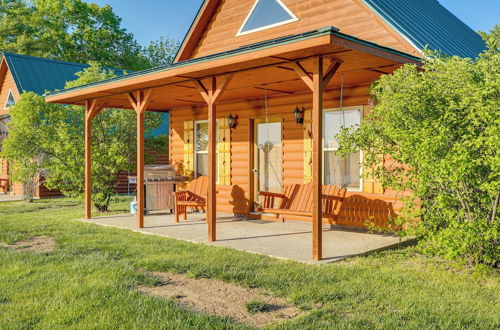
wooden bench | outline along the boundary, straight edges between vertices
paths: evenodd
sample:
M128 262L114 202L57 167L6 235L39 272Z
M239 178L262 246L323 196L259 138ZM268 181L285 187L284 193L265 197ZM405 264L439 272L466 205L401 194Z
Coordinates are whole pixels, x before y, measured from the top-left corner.
M5 193L7 193L9 186L9 180L8 176L4 175L0 175L0 190L1 190Z
M191 181L187 186L186 190L177 192L174 193L175 199L175 221L179 223L179 217L181 213L184 215L184 220L187 220L187 208L190 207L205 210L208 193L208 176L201 176L196 179Z
M287 185L283 187L283 194L264 192L259 192L259 195L263 197L262 210L263 214L272 214L277 219L284 221L285 219L302 220L312 220L313 212L313 187L312 183L297 185ZM347 189L338 187L333 185L324 185L322 189L322 202L323 220L327 220L331 224L336 222L344 201Z

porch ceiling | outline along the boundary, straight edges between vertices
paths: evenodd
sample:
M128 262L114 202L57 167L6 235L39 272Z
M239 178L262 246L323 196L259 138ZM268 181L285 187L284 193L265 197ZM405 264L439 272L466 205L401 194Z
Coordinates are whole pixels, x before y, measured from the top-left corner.
M143 89L154 88L148 111L167 111L173 108L189 106L204 106L206 103L196 88L195 81L202 80L212 76L219 76L234 73L233 79L218 103L262 97L264 88L268 89L270 95L309 91L292 67L293 62L300 61L306 70L311 70L312 62L307 58L322 55L333 61L343 61L342 66L327 88L334 88L340 86L340 78L343 73L345 87L371 83L385 73L390 73L399 66L405 63L418 63L418 59L402 53L341 34L331 29L308 34L307 38L303 37L294 39L290 37L291 41L253 47L247 51L243 49L233 55L223 54L204 61L199 60L188 61L184 66L182 62L172 66L132 75L109 81L51 94L46 97L46 102L83 105L87 99L99 98L107 107L131 109L131 105L127 97L127 93Z

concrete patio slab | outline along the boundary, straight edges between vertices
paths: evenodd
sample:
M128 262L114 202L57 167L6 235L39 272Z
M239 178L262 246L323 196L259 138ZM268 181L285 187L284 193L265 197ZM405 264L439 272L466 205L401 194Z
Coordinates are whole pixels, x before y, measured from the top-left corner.
M206 223L204 214L188 214L188 220L175 223L172 214L156 214L145 217L145 228L139 230L136 226L136 217L131 215L100 217L85 221L101 225L127 229L146 234L151 234L215 246L221 246L278 258L310 263L317 263L312 260L312 224L307 222L289 221L284 223L268 221L239 219L230 214L219 213L217 224L217 242L209 243ZM328 263L371 252L395 247L402 242L399 238L391 235L371 234L356 229L331 227L325 224L323 235L323 252L324 260L318 263Z
M23 196L13 195L5 194L1 194L0 192L0 202L8 202L17 201L21 201L23 200Z

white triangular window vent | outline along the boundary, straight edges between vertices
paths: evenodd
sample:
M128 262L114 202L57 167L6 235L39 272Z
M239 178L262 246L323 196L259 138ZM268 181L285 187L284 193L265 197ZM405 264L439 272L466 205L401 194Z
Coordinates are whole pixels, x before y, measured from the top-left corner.
M14 99L12 91L9 91L9 93L5 104L4 109L8 109L15 105L15 99Z
M281 0L257 0L251 10L249 14L238 32L237 36L240 36L260 31L293 22L298 21L298 19L285 5Z

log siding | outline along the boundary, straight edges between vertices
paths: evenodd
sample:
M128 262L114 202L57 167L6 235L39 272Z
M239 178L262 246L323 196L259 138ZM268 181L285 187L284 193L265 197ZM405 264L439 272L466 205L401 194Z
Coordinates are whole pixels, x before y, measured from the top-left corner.
M238 125L231 133L230 157L231 185L217 185L217 211L238 214L246 214L250 211L252 183L249 177L251 170L251 158L250 151L253 146L250 142L252 132L250 119L263 119L266 115L264 105L264 98L224 103L217 105L217 118L226 118L230 113L238 115ZM283 185L304 183L304 125L297 124L294 119L293 111L297 105L312 109L312 93L307 92L283 96L271 96L268 101L268 117L273 118L281 118L282 122L283 158ZM383 224L401 208L401 204L396 193L392 191L378 191L378 194L361 192L348 192L344 206L337 223L343 225L365 227L367 219L378 224ZM169 156L171 163L184 169L185 150L184 145L184 133L185 121L207 120L207 107L187 107L172 109L170 113L170 143ZM348 88L344 92L344 106L361 106L367 109L369 104L368 85L362 85ZM338 108L340 104L340 89L330 89L325 92L324 108Z

